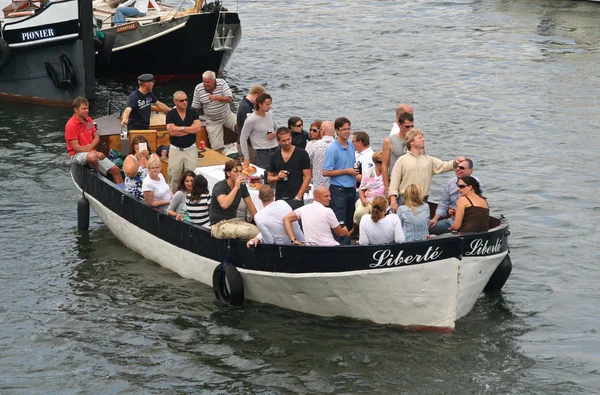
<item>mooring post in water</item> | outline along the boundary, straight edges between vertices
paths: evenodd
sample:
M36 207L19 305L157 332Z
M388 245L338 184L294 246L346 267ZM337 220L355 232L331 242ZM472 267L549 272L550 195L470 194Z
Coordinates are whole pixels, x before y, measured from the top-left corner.
M89 226L89 201L82 195L77 204L77 216L78 230L88 230Z

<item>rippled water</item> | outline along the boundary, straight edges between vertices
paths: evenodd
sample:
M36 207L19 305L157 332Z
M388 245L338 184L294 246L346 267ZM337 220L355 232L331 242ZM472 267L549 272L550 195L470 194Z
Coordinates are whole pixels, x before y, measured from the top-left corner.
M224 75L236 93L236 103L256 82L265 85L274 98L274 114L282 124L292 115L300 115L305 121L348 116L354 129L368 131L376 148L391 129L396 104L409 101L415 108L416 124L425 130L428 154L446 159L461 154L474 158L477 175L484 181L493 213L506 215L510 220L513 273L500 297L482 296L471 313L459 321L453 334L419 333L346 320L313 317L251 302L236 310L221 310L209 287L183 279L123 247L94 215L89 233L76 232L76 193L69 176L62 128L71 111L0 103L0 207L2 258L0 265L0 393L383 393L531 393L558 394L599 392L598 281L596 240L600 216L598 163L600 116L597 110L600 93L600 4L572 1L531 0L323 2L311 1L239 2L244 36ZM101 80L93 115L103 115L107 98L123 102L133 82ZM165 102L174 90L183 88L190 94L195 84L156 86L157 93ZM447 177L434 177L433 196Z

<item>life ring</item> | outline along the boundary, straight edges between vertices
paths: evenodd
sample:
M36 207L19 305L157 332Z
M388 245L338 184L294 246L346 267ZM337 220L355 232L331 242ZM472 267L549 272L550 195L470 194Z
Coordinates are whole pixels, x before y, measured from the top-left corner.
M1 69L9 62L11 53L10 48L10 47L6 41L2 38L0 38L0 69Z
M512 263L509 255L507 254L506 256L494 272L485 287L484 292L488 293L499 292L502 288L506 282L511 273L512 269Z
M112 53L113 48L116 38L116 34L105 32L104 35L103 44L101 48L98 52L98 60L100 64L105 65L110 64Z
M216 298L227 305L234 306L238 306L242 304L244 300L244 289L241 275L235 266L229 262L224 264L219 264L215 269L213 273L213 288Z

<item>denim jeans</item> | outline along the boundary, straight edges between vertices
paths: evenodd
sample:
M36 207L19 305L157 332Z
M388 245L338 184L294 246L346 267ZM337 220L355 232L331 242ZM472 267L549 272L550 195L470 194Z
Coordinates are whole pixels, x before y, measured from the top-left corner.
M449 228L452 226L453 222L453 217L445 219L443 219L439 220L435 226L430 228L429 230L430 234L433 234L438 235L450 232Z
M130 17L135 16L145 16L145 13L142 13L134 7L118 7L115 12L113 16L112 22L116 25L119 25L125 23L125 17L128 16Z
M353 219L355 208L355 203L357 198L355 188L347 188L330 185L329 189L331 194L331 199L330 206L334 212L339 222L343 221L349 230L351 230L353 225Z

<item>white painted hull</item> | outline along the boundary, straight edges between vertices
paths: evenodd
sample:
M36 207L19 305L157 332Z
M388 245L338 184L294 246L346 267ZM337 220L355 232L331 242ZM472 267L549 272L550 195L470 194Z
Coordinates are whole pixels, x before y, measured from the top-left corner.
M504 252L489 256L458 259L450 258L412 266L399 266L376 270L365 270L335 273L283 273L238 269L242 276L246 299L270 304L297 311L323 316L341 316L367 320L380 324L451 329L455 328L455 321L470 311L495 270L508 252ZM90 205L115 236L127 246L141 255L186 278L192 278L212 287L212 274L219 262L201 256L171 244L132 224L110 210L89 194L85 193Z

